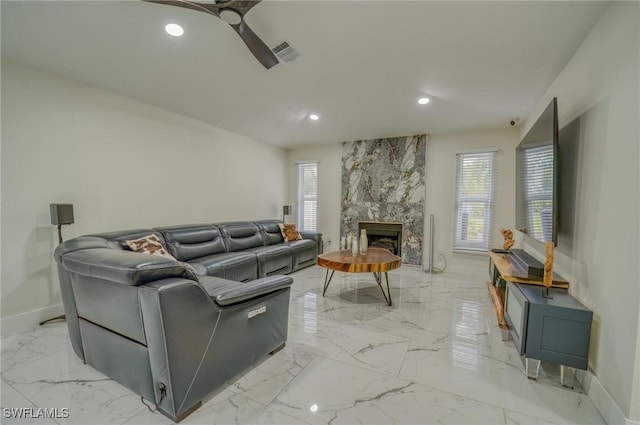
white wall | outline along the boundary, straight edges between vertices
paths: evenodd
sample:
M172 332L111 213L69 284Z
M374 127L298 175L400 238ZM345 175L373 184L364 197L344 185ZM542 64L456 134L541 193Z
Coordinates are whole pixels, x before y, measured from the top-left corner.
M74 203L75 224L63 227L63 237L69 238L87 233L166 225L245 219L279 218L286 197L287 173L286 151L134 100L4 60L2 66L2 256L1 290L3 319L61 303L52 253L57 243L56 229L50 224L49 203Z
M503 239L500 233L501 228L514 229L515 217L515 148L518 138L518 130L511 128L503 130L483 131L442 135L430 135L427 147L427 174L426 223L425 240L428 240L428 226L430 214L434 214L434 269L442 269L445 264L439 254L445 255L447 271L465 273L486 271L488 262L488 254L472 254L453 252L453 229L455 218L456 154L460 152L496 148L496 174L495 211L491 246L502 246ZM424 251L428 256L428 244ZM428 264L427 256L424 264Z
M639 274L640 197L639 182L639 115L640 72L639 59L640 47L639 2L614 2L531 113L523 129L525 133L553 96L558 98L560 128L577 117L581 117L580 159L577 188L574 245L574 259L558 252L555 259L555 269L571 282L570 293L595 312L589 363L593 374L615 401L625 416L636 421L640 420L638 404L640 365L637 354L640 295ZM535 252L539 258L543 257L544 247L528 238L524 249Z
M326 251L339 249L339 237L341 190L341 165L342 143L336 143L327 145L315 145L288 150L289 192L288 202L293 208L293 213L287 220L295 223L297 194L296 181L297 177L295 163L301 161L308 161L315 160L319 161L318 174L318 231L322 233Z

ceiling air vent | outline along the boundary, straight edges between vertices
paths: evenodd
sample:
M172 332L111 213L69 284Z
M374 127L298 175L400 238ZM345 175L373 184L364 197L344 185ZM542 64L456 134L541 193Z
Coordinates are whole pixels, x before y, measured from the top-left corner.
M299 57L299 53L292 48L287 42L283 42L272 49L273 53L282 61L287 62L291 62Z

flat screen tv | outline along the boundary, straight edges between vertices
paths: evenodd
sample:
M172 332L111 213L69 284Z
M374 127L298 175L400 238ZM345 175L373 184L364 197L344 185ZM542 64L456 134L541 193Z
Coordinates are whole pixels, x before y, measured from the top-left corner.
M523 233L534 239L544 243L551 241L556 245L558 229L558 131L557 98L553 99L524 137L516 149L516 228Z

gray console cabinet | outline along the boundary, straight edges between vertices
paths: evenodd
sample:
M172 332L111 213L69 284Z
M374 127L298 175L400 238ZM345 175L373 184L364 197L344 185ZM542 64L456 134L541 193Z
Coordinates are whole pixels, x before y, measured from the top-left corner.
M587 370L591 326L593 313L573 297L564 289L550 288L549 293L552 298L543 297L547 289L539 286L507 282L506 318L514 342L519 351L525 358L548 362L583 370ZM516 306L509 311L509 304ZM508 297L513 297L510 304Z

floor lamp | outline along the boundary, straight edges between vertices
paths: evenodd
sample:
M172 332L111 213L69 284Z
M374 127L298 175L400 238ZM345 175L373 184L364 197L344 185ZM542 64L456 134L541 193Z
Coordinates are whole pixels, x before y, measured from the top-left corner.
M57 225L58 233L58 237L59 243L63 243L62 233L61 231L62 225L69 225L74 223L73 206L72 204L50 204L51 225ZM40 325L56 320L65 320L66 318L64 314L40 322Z

